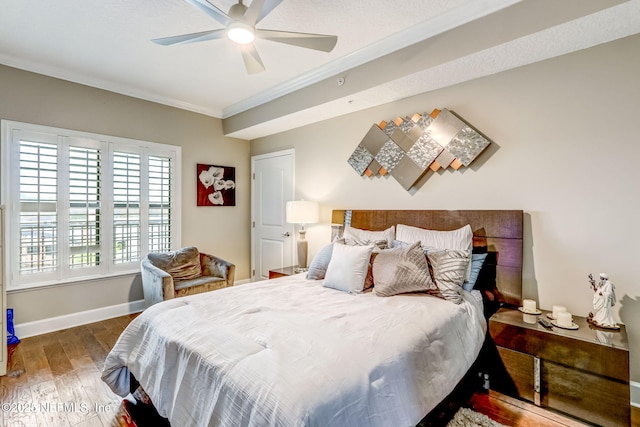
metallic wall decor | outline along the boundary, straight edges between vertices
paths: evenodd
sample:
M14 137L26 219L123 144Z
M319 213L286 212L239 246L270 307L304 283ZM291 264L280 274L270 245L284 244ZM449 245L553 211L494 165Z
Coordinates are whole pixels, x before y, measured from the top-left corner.
M469 165L491 142L476 131L457 116L446 109L441 110L435 109L429 114L416 114L412 117L398 118L392 121L373 124L347 162L361 175L372 176L390 174L408 191L430 169L437 172L440 168L451 167L456 170Z

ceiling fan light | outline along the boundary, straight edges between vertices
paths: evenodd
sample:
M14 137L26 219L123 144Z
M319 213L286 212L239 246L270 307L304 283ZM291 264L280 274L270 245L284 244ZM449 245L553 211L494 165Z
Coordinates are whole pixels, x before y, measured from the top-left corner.
M232 22L227 26L226 33L227 37L232 41L239 44L247 44L253 42L255 38L254 31L252 27L241 22Z

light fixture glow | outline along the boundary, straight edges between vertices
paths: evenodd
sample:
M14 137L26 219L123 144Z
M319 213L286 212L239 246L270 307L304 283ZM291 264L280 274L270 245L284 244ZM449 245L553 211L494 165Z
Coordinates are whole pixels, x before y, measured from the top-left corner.
M226 33L227 37L232 41L239 44L246 44L251 43L255 39L254 32L253 28L250 26L241 22L236 21L231 23L227 26Z

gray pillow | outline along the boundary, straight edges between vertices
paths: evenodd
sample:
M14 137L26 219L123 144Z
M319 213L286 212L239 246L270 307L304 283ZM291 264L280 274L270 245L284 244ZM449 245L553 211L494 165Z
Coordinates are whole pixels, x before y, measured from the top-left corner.
M457 304L462 303L462 285L465 279L466 274L470 259L470 251L466 250L443 250L439 251L428 251L427 256L433 270L433 277L438 288L442 296L446 299Z
M374 288L376 296L390 296L404 293L425 291L437 289L432 280L430 275L426 258L420 246L420 242L417 242L405 248L402 247L385 250L378 253L373 263L373 272Z
M320 250L314 257L311 263L310 263L306 278L313 280L319 280L324 279L327 269L329 263L332 255L334 243L331 243Z

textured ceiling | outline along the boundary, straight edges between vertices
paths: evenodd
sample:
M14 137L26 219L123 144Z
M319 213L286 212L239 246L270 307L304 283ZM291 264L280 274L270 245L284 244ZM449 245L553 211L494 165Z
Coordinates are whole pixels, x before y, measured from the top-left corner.
M338 35L338 43L330 54L262 40L255 43L267 70L261 74L247 75L238 48L226 39L166 47L149 42L154 38L221 28L219 23L183 0L58 0L51 2L32 0L0 0L0 63L229 120L230 135L250 139L288 129L298 125L401 98L573 51L640 32L640 0L620 1L580 0L580 4L591 4L594 9L528 30L510 38L470 47L436 63L422 61L409 64L404 75L390 73L376 77L377 70L385 73L384 58L399 62L389 54L453 29L463 29L495 12L522 5L545 6L550 15L556 14L557 0L352 0L285 0L257 25L261 28ZM304 89L340 75L357 76L359 84L347 92L297 105L292 97ZM213 4L226 12L234 0L209 0ZM506 32L503 28L489 28L484 36L488 39ZM291 100L292 111L277 107L278 98Z

